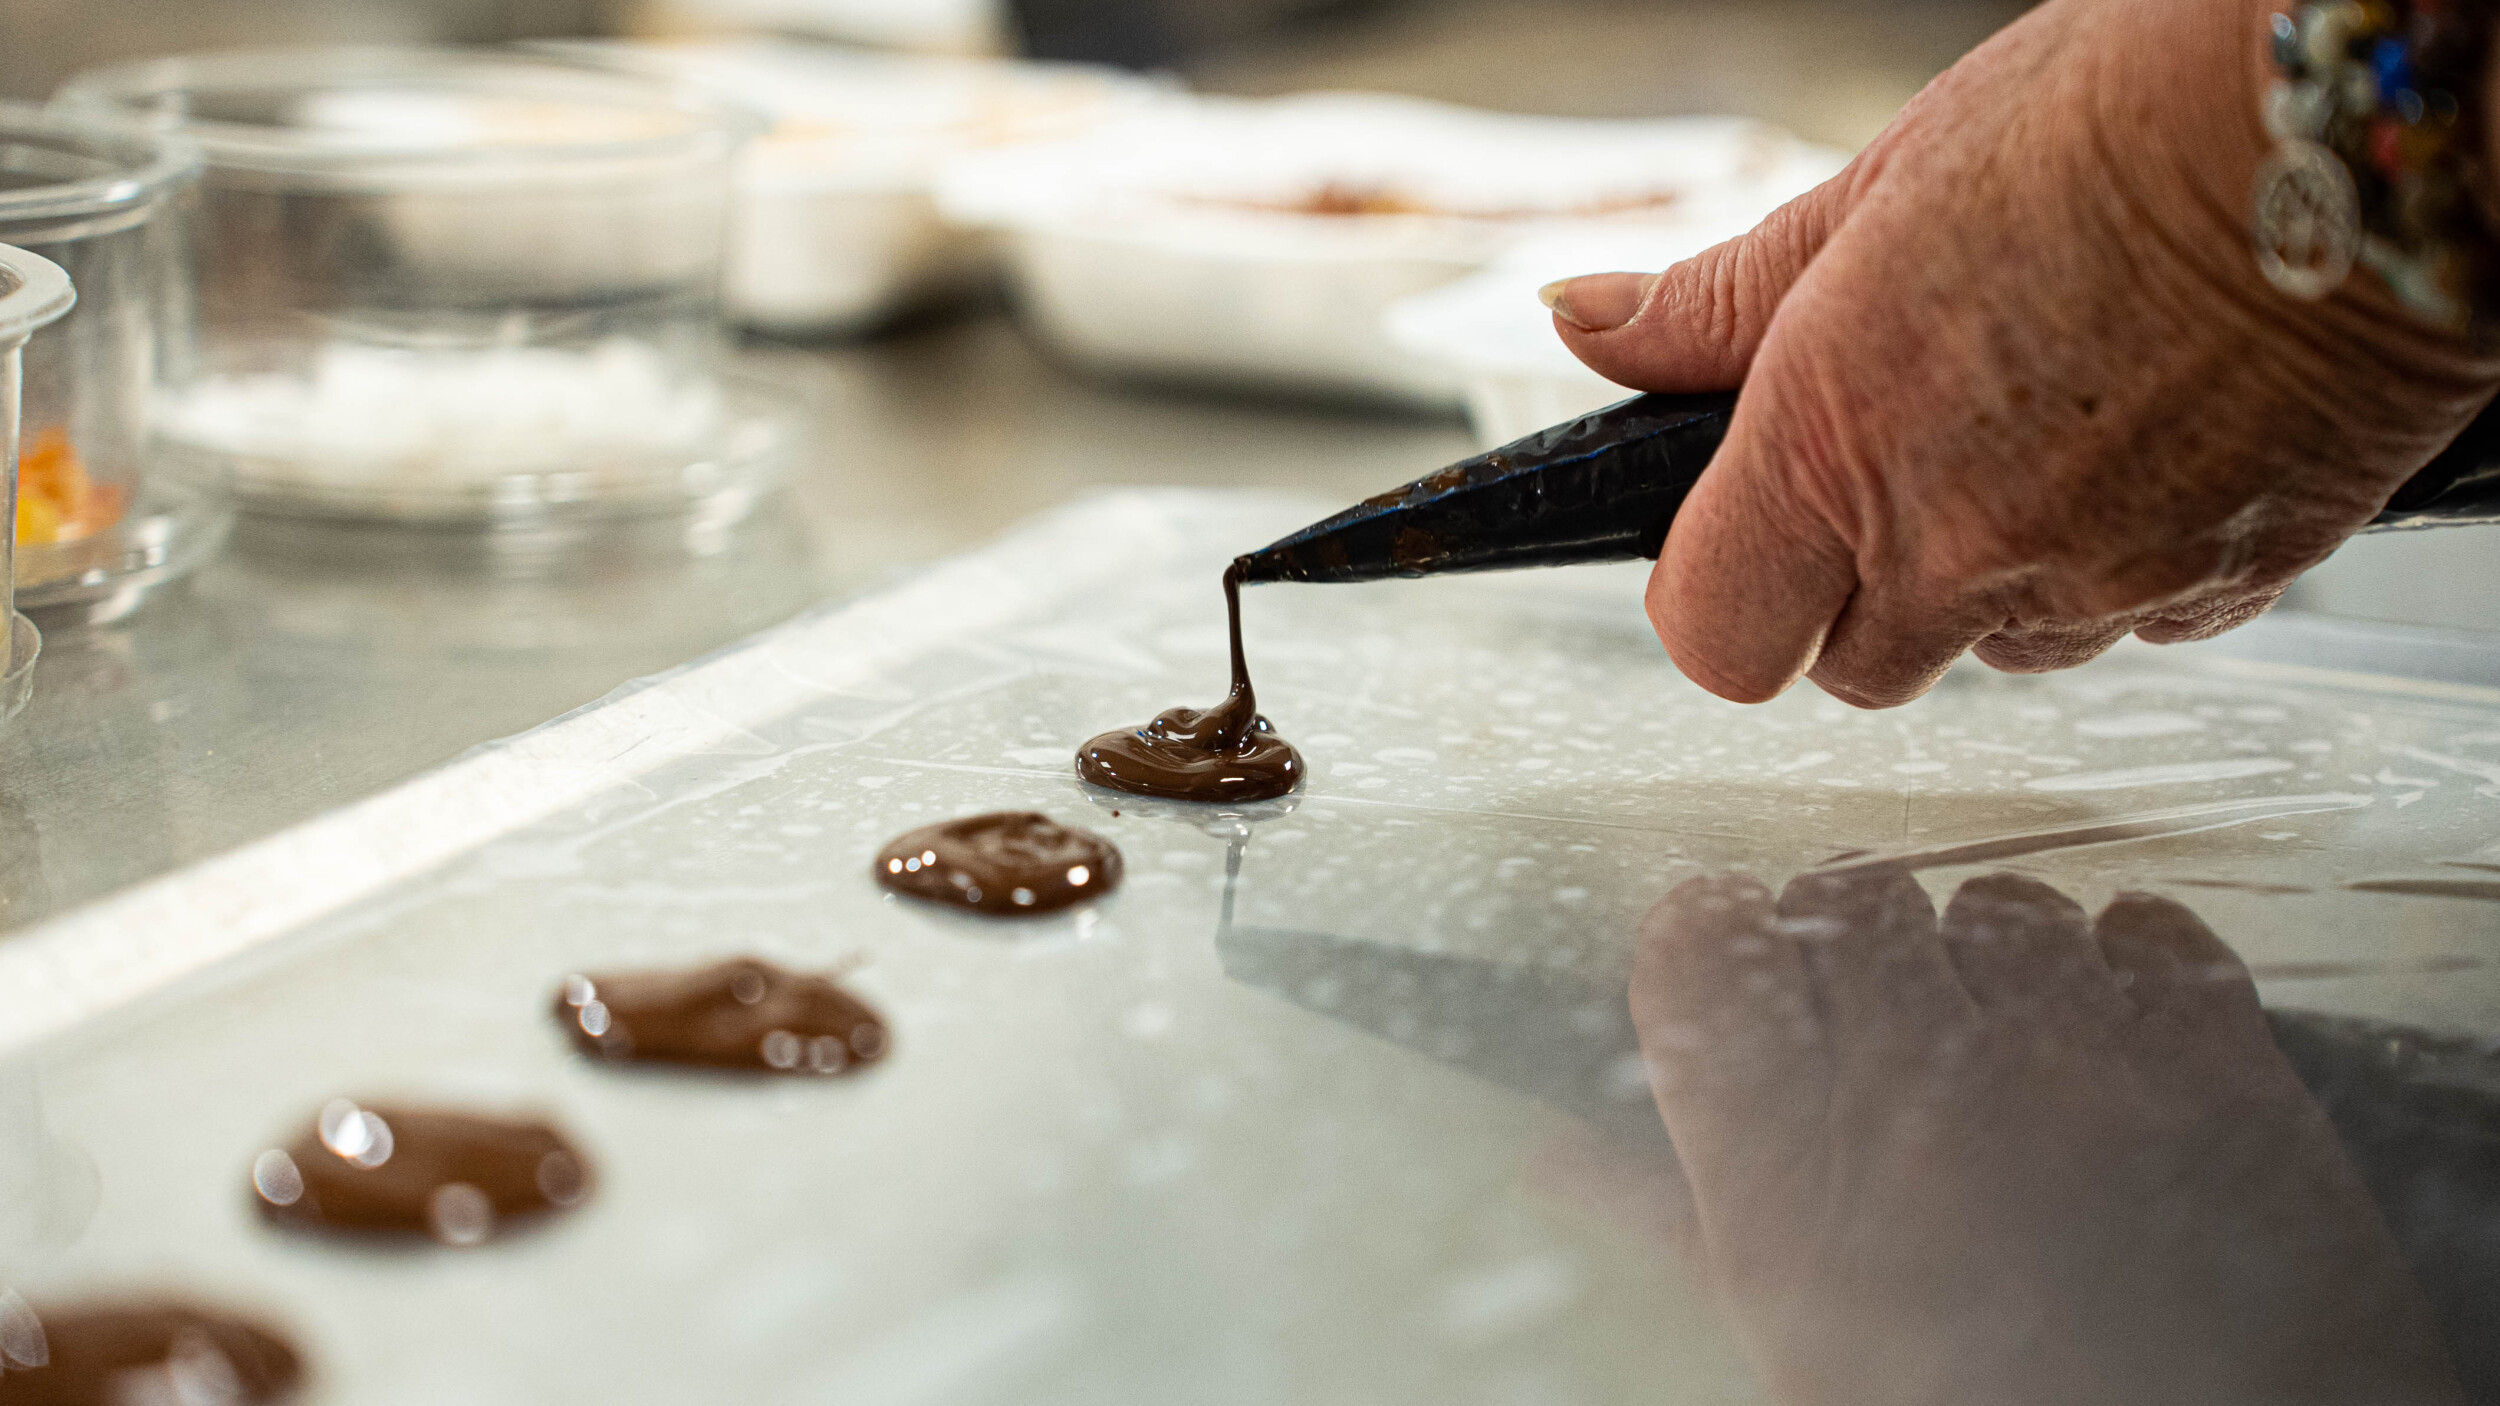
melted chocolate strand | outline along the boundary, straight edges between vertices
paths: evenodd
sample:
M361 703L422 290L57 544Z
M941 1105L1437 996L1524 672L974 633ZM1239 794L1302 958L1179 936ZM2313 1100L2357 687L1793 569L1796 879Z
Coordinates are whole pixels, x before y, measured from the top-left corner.
M1220 752L1239 751L1259 722L1255 694L1246 663L1239 596L1244 563L1238 558L1223 573L1222 586L1227 606L1231 679L1227 700L1213 712L1214 729L1207 738L1208 749Z
M554 1000L554 1013L581 1052L612 1061L656 1062L768 1073L833 1075L857 1070L883 1057L890 1043L887 1027L875 1012L825 977L789 972L764 961L740 958L686 971L608 973L570 976Z
M1009 916L1051 911L1108 892L1120 882L1124 866L1118 849L1089 831L1061 825L1033 812L996 812L968 817L914 830L889 843L876 858L872 871L879 882L901 894L949 903L994 915Z
M124 1406L140 1402L212 1402L220 1406L261 1406L291 1398L304 1376L300 1354L283 1336L261 1324L175 1300L130 1300L45 1307L11 1316L0 1307L0 1401L12 1406Z
M1232 682L1228 698L1213 709L1178 707L1164 711L1142 728L1105 733L1088 741L1076 756L1076 769L1082 779L1112 790L1179 800L1236 803L1272 799L1289 793L1299 785L1305 768L1301 757L1258 712L1243 645L1239 593L1247 559L1237 559L1222 576L1228 612Z
M461 1112L397 1107L362 1107L344 1098L325 1104L312 1127L287 1148L264 1151L252 1166L252 1182L260 1208L273 1221L310 1230L430 1238L452 1246L475 1245L522 1222L579 1204L591 1189L589 1163L559 1132L542 1123L485 1117Z

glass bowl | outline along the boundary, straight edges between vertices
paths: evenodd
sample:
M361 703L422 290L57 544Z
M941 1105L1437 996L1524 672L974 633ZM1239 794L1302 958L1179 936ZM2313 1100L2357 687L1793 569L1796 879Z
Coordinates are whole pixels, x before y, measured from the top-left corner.
M20 392L23 349L33 334L69 313L76 300L73 284L62 267L26 250L0 244L0 477L9 504L14 510L20 423ZM9 621L8 654L0 663L0 720L16 716L31 694L33 667L42 642L36 627L14 609L12 534L0 534L0 617Z
M328 49L228 53L107 68L71 80L56 106L197 141L205 155L192 257L199 285L199 329L188 357L163 369L155 424L170 473L232 492L247 509L484 525L570 514L705 510L751 501L778 462L752 396L723 381L719 302L732 160L756 119L668 83L516 56L437 50Z
M180 353L170 344L190 326L188 272L182 257L178 206L197 165L197 152L178 140L122 132L26 105L0 103L0 242L27 248L64 267L79 292L76 309L25 353L19 494L15 523L17 604L48 622L110 617L130 610L149 589L196 564L222 539L226 513L214 499L148 472L148 413L154 369Z

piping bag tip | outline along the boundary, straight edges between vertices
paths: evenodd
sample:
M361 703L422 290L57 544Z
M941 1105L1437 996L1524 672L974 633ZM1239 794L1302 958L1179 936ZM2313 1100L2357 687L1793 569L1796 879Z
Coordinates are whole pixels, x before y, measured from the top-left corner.
M1701 395L1641 395L1565 422L1370 498L1235 561L1240 582L1346 582L1656 556L1676 510L1723 440L1736 398L1733 391Z

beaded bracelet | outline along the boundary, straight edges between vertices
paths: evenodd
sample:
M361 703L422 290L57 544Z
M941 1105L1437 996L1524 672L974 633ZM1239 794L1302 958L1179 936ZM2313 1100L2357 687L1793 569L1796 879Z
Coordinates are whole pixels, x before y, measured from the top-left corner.
M2252 226L2260 269L2274 286L2298 298L2318 300L2341 286L2356 263L2381 279L2404 306L2423 319L2486 343L2500 337L2500 255L2474 195L2487 176L2480 159L2482 89L2496 0L2329 0L2270 17L2272 58L2280 75L2266 94L2264 118L2276 144L2256 173Z

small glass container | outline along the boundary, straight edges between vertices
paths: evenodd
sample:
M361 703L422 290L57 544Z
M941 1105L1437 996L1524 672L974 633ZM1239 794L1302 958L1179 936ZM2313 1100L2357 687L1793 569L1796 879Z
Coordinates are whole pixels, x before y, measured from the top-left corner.
M221 541L226 513L214 499L179 484L162 484L146 472L149 400L154 373L188 323L188 288L174 206L198 163L183 143L114 131L34 107L0 103L0 242L32 250L66 269L79 293L76 311L26 351L16 525L16 604L49 624L114 617L131 609L148 589L189 569Z
M194 237L200 320L190 357L163 368L156 426L168 469L231 490L248 510L510 527L578 513L689 509L717 518L743 513L778 465L781 420L764 394L724 379L719 301L733 158L756 120L663 82L508 55L418 49L234 52L107 68L71 80L55 106L185 135L205 152Z
M0 244L0 473L5 473L4 496L14 512L19 457L20 393L25 346L34 333L70 312L76 297L70 277L59 265L26 250ZM0 612L9 621L8 653L0 674L0 719L14 717L31 695L33 667L42 642L36 627L14 608L10 587L15 569L7 534L0 534Z

